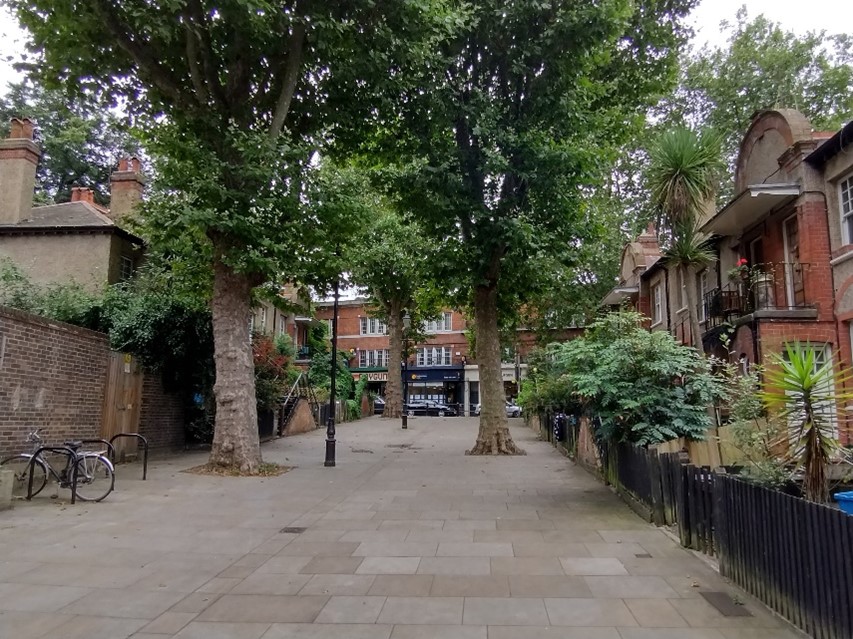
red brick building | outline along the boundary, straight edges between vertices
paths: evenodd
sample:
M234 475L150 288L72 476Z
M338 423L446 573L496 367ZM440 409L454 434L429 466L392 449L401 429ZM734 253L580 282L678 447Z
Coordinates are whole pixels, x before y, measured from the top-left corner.
M743 364L764 363L768 354L784 352L785 345L794 341L809 342L819 347L820 361L834 359L848 368L851 364L851 331L853 327L853 153L853 122L836 134L814 131L803 115L791 109L758 111L744 136L736 162L734 198L706 218L701 230L712 238L718 259L698 274L696 281L688 281L679 268L658 259L641 272L633 304L651 318L651 330L667 330L685 343L691 343L685 291L688 286L696 287L702 343L706 352ZM634 263L623 253L623 275Z
M469 353L467 333L471 327L465 317L457 311L447 309L439 320L427 323L426 332L431 336L427 341L409 347L413 352L408 361L408 398L413 399L432 399L459 406L461 414L469 414L472 406L479 403L479 374L476 363ZM373 316L365 298L358 298L339 301L338 324L338 350L350 353L350 368L357 379L364 375L368 376L370 390L380 395L384 393L385 384L397 366L388 361L389 340L385 324ZM527 369L526 356L535 343L535 336L529 331L520 331L516 350L518 355L507 353L507 360L502 366L506 397L516 397L518 392L518 380L524 377ZM315 302L317 319L331 324L332 301Z

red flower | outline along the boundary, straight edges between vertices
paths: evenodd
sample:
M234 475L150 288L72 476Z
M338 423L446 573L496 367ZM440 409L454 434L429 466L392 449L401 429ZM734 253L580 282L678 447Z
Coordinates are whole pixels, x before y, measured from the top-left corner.
M745 258L740 258L737 263L738 268L739 267L743 266L747 266L748 262L749 261Z

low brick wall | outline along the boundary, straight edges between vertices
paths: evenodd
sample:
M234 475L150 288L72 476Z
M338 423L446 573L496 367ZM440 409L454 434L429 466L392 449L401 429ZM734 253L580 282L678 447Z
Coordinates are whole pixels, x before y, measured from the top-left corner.
M102 421L103 399L109 351L108 339L105 335L0 306L0 456L30 449L24 440L28 432L39 428L45 441L53 443L72 438L94 438L99 436Z

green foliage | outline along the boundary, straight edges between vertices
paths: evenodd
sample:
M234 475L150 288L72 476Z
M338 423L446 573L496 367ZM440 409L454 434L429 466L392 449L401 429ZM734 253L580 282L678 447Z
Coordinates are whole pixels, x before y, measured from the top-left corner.
M723 23L722 30L728 42L720 47L709 47L693 52L683 60L679 91L662 106L671 118L708 126L719 132L724 140L725 157L730 161L729 174L742 137L756 111L773 108L789 108L801 111L817 130L835 130L853 117L853 39L846 33L834 35L823 32L809 32L801 36L760 15L750 20L745 8L741 8L733 23ZM723 194L732 195L730 182L725 182Z
M824 503L828 498L827 470L834 457L842 451L838 438L838 405L853 399L853 393L843 390L853 379L853 373L834 369L831 359L817 365L817 347L807 343L794 342L786 344L785 354L773 354L770 358L772 365L767 372L762 397L770 413L787 424L786 434L789 446L786 458L803 472L804 493L807 499Z
M35 285L13 262L3 258L0 262L0 305L6 306L80 326L97 330L101 327L103 310L102 305L102 296L93 293L84 287L73 282L43 286Z
M603 2L548 3L493 0L470 5L471 14L463 35L441 46L442 64L425 70L424 90L405 94L397 107L397 120L382 116L383 132L368 150L382 149L397 166L386 175L405 206L442 247L438 279L457 292L456 306L471 304L473 288L486 287L498 290L501 314L511 316L553 283L551 263L555 258L571 268L579 266L579 248L588 238L595 242L599 225L595 208L586 205L586 196L600 181L615 148L641 126L643 111L674 78L675 51L684 34L679 23L693 2ZM579 283L585 273L580 269L567 278Z
M276 407L287 390L289 385L295 381L295 377L298 373L291 363L294 352L293 346L288 336L281 335L274 339L262 334L254 334L252 340L254 365L255 369L255 385L256 401L259 409L266 409L270 410Z
M312 357L307 374L309 383L319 391L318 395L328 397L331 389L331 356L327 349L326 353L316 352ZM336 399L344 400L352 397L355 383L348 365L347 353L339 351L337 355L336 384Z
M70 201L72 186L81 186L93 189L97 203L108 205L110 194L110 175L122 155L139 154L138 144L131 135L127 127L111 110L105 109L86 94L70 95L61 90L49 88L28 80L10 85L6 94L0 97L0 137L6 138L10 117L28 117L36 123L36 141L43 152L37 168L35 200L42 203L56 203Z
M785 429L782 422L769 416L760 395L760 380L765 371L760 367L754 366L744 373L738 365L715 362L722 369L721 373L727 387L725 404L728 411L728 427L731 433L731 443L742 456L740 475L750 481L769 488L781 488L790 482L792 474L779 454L785 447Z
M707 129L698 133L684 126L675 126L653 140L649 148L649 162L646 177L652 201L659 207L668 228L673 230L685 226L692 228L700 218L704 207L712 200L719 187L719 182L724 166L721 153L721 139L719 135Z
M708 408L723 396L724 389L712 373L709 362L693 349L679 345L669 333L662 331L649 332L642 327L644 317L632 312L621 312L606 315L589 326L586 335L549 349L550 365L547 373L552 379L569 378L558 382L571 390L571 396L565 398L564 403L572 401L582 402L587 413L601 417L601 428L596 434L599 438L613 442L623 441L644 445L656 443L683 436L701 440L712 423Z

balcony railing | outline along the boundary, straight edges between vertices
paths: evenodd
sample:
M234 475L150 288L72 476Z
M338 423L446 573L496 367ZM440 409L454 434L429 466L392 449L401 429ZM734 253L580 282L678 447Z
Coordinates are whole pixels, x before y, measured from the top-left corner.
M763 310L772 311L791 311L815 308L805 287L812 264L790 262L786 263L762 264L752 267L743 278L729 282L725 287L712 290L704 295L699 312L700 318L704 317L708 329L733 321L739 317Z

